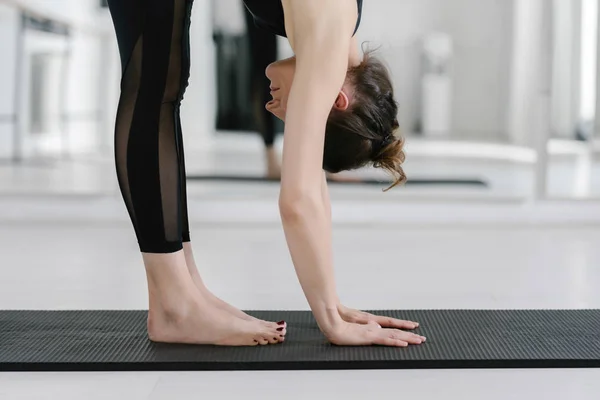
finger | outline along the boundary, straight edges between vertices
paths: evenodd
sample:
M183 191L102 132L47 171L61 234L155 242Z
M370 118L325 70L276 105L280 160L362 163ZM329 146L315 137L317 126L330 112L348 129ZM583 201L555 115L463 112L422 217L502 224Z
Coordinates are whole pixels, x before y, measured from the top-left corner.
M395 347L407 347L408 343L405 341L399 339L395 339L388 336L390 335L378 335L373 341L372 343L376 345L390 346Z
M380 329L382 328L377 322L373 321L369 321L368 324L369 325L375 328Z
M418 344L422 344L423 340L419 335L416 335L408 332L398 331L392 331L389 336L394 339L401 340L407 342L407 343L416 345Z
M389 328L404 329L416 329L419 325L418 323L410 321L402 320L384 316L374 316L373 314L372 319L373 320L383 327Z

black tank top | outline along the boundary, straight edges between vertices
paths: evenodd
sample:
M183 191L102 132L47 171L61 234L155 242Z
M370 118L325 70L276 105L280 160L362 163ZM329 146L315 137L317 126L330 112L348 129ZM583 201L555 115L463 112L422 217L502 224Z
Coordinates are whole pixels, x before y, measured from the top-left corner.
M253 17L256 26L269 31L276 35L286 37L283 7L280 0L244 0L244 4ZM357 31L361 21L363 0L357 0L358 10L358 17L356 27L354 33Z

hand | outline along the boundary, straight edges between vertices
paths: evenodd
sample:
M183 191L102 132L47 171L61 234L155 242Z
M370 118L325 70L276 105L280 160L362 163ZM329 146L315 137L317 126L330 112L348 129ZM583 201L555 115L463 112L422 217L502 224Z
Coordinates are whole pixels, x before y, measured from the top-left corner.
M333 344L343 346L378 345L397 347L406 347L410 344L416 345L424 342L425 338L421 336L408 332L401 331L396 329L385 329L380 327L377 323L373 322L366 324L357 324L344 322L328 335L329 341Z
M387 328L406 329L410 330L418 328L420 323L409 321L401 320L389 317L375 315L365 312L349 308L342 305L338 305L338 312L343 320L350 323L361 324L375 323L382 327Z

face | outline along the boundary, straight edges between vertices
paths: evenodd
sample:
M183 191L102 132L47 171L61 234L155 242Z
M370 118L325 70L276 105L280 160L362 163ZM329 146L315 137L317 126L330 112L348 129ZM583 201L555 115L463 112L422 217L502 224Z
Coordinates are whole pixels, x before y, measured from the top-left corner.
M268 66L265 72L267 77L271 82L270 88L273 99L266 104L266 109L282 121L285 121L285 117L288 98L295 72L296 62L295 56L287 59L281 60L273 63Z
M267 67L265 73L267 77L271 82L270 88L273 99L266 104L266 109L280 119L285 122L285 118L288 99L294 76L296 67L296 58L292 57L271 64ZM353 90L349 85L345 84L339 94L332 107L341 110L345 110L349 107L352 97Z

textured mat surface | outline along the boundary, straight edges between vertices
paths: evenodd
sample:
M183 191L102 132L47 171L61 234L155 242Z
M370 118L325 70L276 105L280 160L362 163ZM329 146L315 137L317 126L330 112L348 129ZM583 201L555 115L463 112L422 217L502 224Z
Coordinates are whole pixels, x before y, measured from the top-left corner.
M408 348L364 347L339 347L328 344L319 331L310 313L277 311L251 312L254 316L275 321L285 319L289 326L286 342L278 345L243 348L155 344L147 340L145 329L146 312L140 311L0 311L0 370L24 371L31 370L56 371L109 370L255 370L306 369L391 369L430 368L547 368L600 367L600 310L542 311L467 311L414 311L377 312L420 322L422 327L416 331L428 338L425 344Z
M229 175L189 175L186 179L193 181L210 181L237 182L276 183L280 180L257 176ZM456 186L471 186L488 187L487 183L479 179L426 179L409 179L406 183L406 185ZM330 180L329 183L343 185L388 185L392 183L390 182L370 179L360 180L361 181L350 182Z

